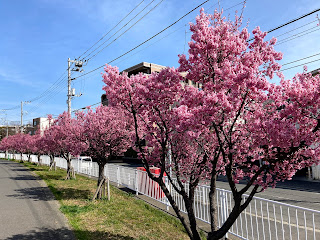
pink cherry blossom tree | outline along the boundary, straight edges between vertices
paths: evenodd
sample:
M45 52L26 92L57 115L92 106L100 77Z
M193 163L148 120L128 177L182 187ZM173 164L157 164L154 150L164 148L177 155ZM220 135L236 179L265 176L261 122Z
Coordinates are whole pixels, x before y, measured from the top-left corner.
M80 141L76 138L79 127L76 120L71 118L67 112L63 112L65 113L60 114L50 127L50 128L46 130L44 135L47 146L51 154L57 154L63 157L67 162L67 173L66 180L71 178L72 174L71 157L73 155L78 155L85 149L85 145Z
M20 154L20 159L23 160L23 152L24 154L27 150L26 147L27 145L25 139L26 139L26 135L22 133L18 133L14 135L11 137L11 141L12 147L14 150L16 152Z
M3 145L4 149L10 153L14 154L16 151L16 141L15 139L17 138L16 135L11 135L7 137L2 140L1 145Z
M103 78L106 85L103 89L106 91L110 104L120 106L131 115L134 122L137 149L150 178L159 184L191 239L200 239L193 207L195 191L201 180L210 182L209 200L210 204L211 229L207 239L220 239L226 234L242 211L246 208L256 193L275 186L276 182L292 178L297 170L319 162L319 133L320 123L319 108L320 80L318 75L314 77L307 73L297 74L293 80L285 80L280 71L281 66L276 62L282 59L282 55L273 49L277 39L265 40L266 34L258 28L253 30L253 41L249 42L249 34L246 28L241 29L241 18L237 17L233 22L222 17L222 13L216 11L214 15L206 14L202 9L194 24L190 24L190 29L193 33L189 45L188 57L183 55L179 57L180 66L178 70L186 74L186 80L190 80L202 89L191 86L182 87L180 74L175 69L165 69L158 74L130 76L130 78L124 73L120 75L117 68L106 66ZM233 195L234 204L229 216L219 229L217 225L216 182L219 175L226 176ZM188 222L182 215L169 191L163 181L164 172L168 175L169 181L176 192L182 196L187 212ZM153 175L149 169L151 165L158 165L162 171L159 176ZM280 85L270 84L268 80L274 77L275 73L282 79ZM243 194L248 191L250 196L243 201ZM141 138L146 139L146 146L141 146ZM239 186L239 180L246 183L244 187ZM190 182L186 187L183 182Z
M8 137L4 137L0 142L0 150L5 152L5 158L7 158L7 154L9 150L9 135Z
M46 154L45 149L43 145L43 140L45 139L41 135L39 131L38 130L36 134L32 136L32 144L31 151L32 153L37 155L38 160L38 164L40 167L41 163L41 155Z
M89 108L87 113L79 112L77 115L78 126L82 129L78 133L78 137L85 145L85 151L94 161L98 163L99 169L99 174L97 186L99 186L101 181L104 179L104 169L106 164L110 161L112 156L118 156L124 153L132 144L132 124L130 124L122 109L118 109L113 107L107 107L102 105L93 110ZM98 191L98 197L102 198L102 190L101 187Z
M52 115L48 115L49 126L42 132L41 140L40 140L38 144L40 146L38 147L43 153L48 155L50 159L49 170L50 170L54 167L55 163L55 159L54 159L59 153L59 146L55 140L55 134L50 129L54 122Z
M36 144L34 134L33 136L29 134L23 134L21 139L23 147L23 152L28 155L27 156L28 162L31 162L31 154L33 154L36 147L35 144Z

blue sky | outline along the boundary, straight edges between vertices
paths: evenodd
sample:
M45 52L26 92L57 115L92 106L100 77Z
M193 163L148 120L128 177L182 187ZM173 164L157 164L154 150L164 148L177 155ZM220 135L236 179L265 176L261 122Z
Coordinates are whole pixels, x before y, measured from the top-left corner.
M128 31L90 60L84 68L84 74L118 57L160 31L205 0L153 0L120 0L116 1L104 0L30 0L26 1L18 0L0 0L0 122L4 123L6 119L10 121L20 121L20 102L38 98L30 103L24 105L24 124L37 117L43 117L49 114L58 115L67 109L66 99L67 89L66 73L68 57L74 59L78 57L88 49L111 29L129 12L140 3L139 7L114 30L95 46L92 50L110 37L128 21L144 8L145 10L107 42L104 47L154 7L156 7ZM199 12L198 9L178 23L146 44L112 63L122 70L143 61L168 66L178 67L178 54L186 53L190 34L187 23L192 21ZM249 21L249 31L259 25L263 31L267 31L313 10L320 8L320 0L248 0L244 12L245 22ZM277 40L286 40L275 49L284 53L283 64L316 54L320 52L320 31L315 28L315 32L299 37L299 33L304 34L313 30L307 30L317 25L315 14L273 32L267 38L280 35ZM82 93L82 97L77 97L72 100L72 110L78 109L99 102L103 84L101 74L104 68L100 69L71 82L77 94ZM224 13L233 17L236 10L241 11L242 6L239 0L220 0L220 6L225 9L233 7ZM218 6L216 1L212 0L203 5L205 11L212 13ZM292 78L296 72L302 72L302 66L284 71L286 78ZM319 59L320 55L284 66L283 69ZM310 71L320 67L320 60L306 65ZM6 112L1 109L15 108ZM80 73L76 73L72 76L77 77ZM290 36L298 38L290 40Z

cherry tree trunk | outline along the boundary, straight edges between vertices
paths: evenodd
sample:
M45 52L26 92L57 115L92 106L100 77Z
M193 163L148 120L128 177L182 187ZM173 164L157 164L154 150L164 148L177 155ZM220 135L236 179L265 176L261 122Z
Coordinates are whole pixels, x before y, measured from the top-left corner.
M50 166L49 168L51 171L54 166L54 155L51 154L50 157Z
M99 175L97 185L98 188L100 185L101 181L103 181L105 177L104 174L105 163L98 163L99 169ZM101 188L97 190L99 190L98 193L97 198L100 199L102 198L103 192L103 187L99 187Z
M68 180L72 178L72 168L71 163L71 159L68 155L67 164L67 173L66 180Z
M41 155L39 154L37 155L38 159L38 165L41 166L42 165L41 160Z

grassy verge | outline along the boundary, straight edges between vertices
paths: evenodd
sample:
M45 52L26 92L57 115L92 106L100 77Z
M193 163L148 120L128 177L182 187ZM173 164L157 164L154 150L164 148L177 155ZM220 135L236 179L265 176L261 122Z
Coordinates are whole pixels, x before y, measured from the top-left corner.
M30 163L23 164L28 167L45 181L61 205L61 211L65 214L74 230L76 236L79 240L120 239L126 240L137 239L141 240L154 239L154 240L161 239L188 239L188 237L179 221L175 218L166 214L159 210L155 209L142 201L134 198L134 195L123 192L115 187L111 187L111 200L90 201L96 188L96 181L82 176L77 175L77 180L63 180L66 174L65 170L48 171L48 167L44 166L40 167Z

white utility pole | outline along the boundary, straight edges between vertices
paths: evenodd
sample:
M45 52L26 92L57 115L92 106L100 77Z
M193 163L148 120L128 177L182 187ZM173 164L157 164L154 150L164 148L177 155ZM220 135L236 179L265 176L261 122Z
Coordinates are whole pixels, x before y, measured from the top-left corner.
M70 70L71 72L70 65L70 58L68 58L68 87L67 98L68 112L71 117L71 74Z
M20 130L22 134L23 130L23 104L28 103L30 103L30 101L21 101L21 130Z
M77 71L81 72L84 71L79 69L82 68L84 62L75 60L70 60L70 58L68 58L68 85L67 100L68 112L71 117L71 101L72 97L78 96L76 97L83 95L80 93L79 95L75 95L75 90L73 89L71 89L71 81L75 79L71 79L71 71ZM72 68L71 70L71 63L75 63L75 68Z
M23 130L22 131L23 128L23 101L21 101L21 133Z

